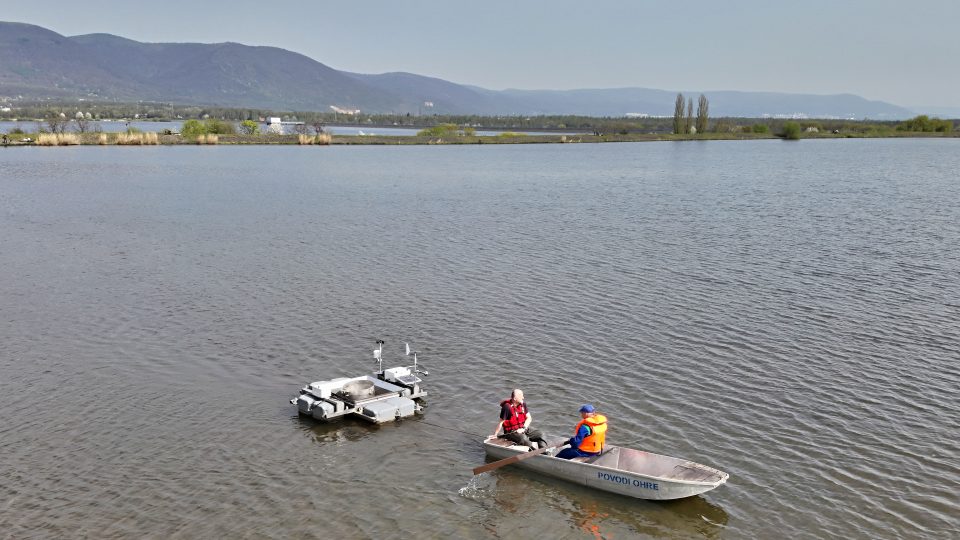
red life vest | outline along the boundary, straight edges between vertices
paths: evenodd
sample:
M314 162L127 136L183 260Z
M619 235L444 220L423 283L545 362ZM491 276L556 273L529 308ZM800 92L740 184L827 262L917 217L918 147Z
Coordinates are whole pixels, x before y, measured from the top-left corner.
M508 433L514 431L523 427L525 423L528 411L525 402L514 406L512 399L508 399L501 402L501 411L504 405L510 406L511 414L510 419L503 420L503 429L504 433Z

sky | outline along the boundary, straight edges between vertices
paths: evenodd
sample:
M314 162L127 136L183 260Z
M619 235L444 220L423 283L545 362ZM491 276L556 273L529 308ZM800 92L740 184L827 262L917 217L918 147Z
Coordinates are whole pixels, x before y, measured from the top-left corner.
M806 0L799 2L764 0L549 0L489 0L469 2L452 0L273 0L203 0L150 2L103 0L46 0L42 2L0 2L0 20L35 24L65 35L109 33L144 42L231 42L279 47L298 52L337 69L363 73L405 71L488 88L555 89L638 87L695 92L730 90L826 94L850 93L903 106L960 106L960 40L957 35L960 7L959 0Z

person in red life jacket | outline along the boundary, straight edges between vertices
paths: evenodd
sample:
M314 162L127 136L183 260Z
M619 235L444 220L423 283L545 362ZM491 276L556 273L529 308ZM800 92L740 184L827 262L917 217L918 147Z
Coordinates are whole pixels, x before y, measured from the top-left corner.
M507 439L516 444L527 446L534 450L539 445L544 448L548 446L540 431L529 427L532 422L532 416L524 401L524 396L522 390L514 389L511 394L511 398L501 402L500 420L492 437L497 437L502 427L504 433L498 436Z
M563 459L570 459L578 457L589 457L599 455L603 450L607 428L607 420L605 416L597 413L592 404L585 404L580 408L581 420L575 428L575 436L563 444L571 446L560 451L555 457Z

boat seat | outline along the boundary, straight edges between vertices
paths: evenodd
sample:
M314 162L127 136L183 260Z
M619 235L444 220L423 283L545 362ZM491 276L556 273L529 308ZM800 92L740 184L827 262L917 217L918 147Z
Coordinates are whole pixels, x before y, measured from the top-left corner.
M499 437L495 439L489 439L485 442L498 446L520 451L530 451L529 447L522 445L517 445L511 441L507 439Z
M486 440L485 443L492 444L497 446L506 447L514 445L512 442L506 439L497 437L499 438L491 438Z

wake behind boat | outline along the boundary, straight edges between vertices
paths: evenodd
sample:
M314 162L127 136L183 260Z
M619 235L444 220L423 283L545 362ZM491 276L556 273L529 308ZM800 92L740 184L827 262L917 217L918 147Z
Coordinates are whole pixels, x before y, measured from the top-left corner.
M599 456L566 460L543 454L518 461L517 465L551 476L584 485L588 487L641 499L656 500L669 500L695 496L711 490L725 483L730 475L716 469L687 460L616 446L608 446ZM483 441L486 454L494 459L503 459L521 455L529 451L528 447L515 445L506 439L489 437Z

